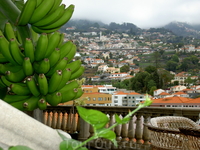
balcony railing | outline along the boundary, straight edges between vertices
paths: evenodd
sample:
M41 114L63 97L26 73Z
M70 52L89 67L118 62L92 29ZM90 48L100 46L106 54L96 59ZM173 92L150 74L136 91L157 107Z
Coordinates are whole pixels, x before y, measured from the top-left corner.
M107 149L105 150L111 149L120 150L118 149L125 150L133 149L140 150L150 150L151 148L149 133L147 128L143 126L143 123L148 123L150 118L160 116L183 116L191 119L196 122L199 118L200 108L177 108L179 107L174 108L152 107L147 107L141 109L132 116L130 121L126 124L120 125L115 127L114 131L116 134L116 139L118 143L118 147L113 147L115 146L111 142L104 139L100 139L94 140L87 144L88 148L93 147L100 149ZM77 140L84 141L94 134L92 127L78 116L76 108L72 109L72 106L59 106L53 107L49 106L47 110L44 111L44 124L56 129L61 129L72 135L77 135ZM124 117L129 113L129 110L133 110L137 107L118 107L120 106L115 107L109 106L111 107L105 106L107 107L101 106L86 106L85 108L98 110L106 114L110 118L110 122L105 126L108 127L114 124L114 114L118 114L119 116Z

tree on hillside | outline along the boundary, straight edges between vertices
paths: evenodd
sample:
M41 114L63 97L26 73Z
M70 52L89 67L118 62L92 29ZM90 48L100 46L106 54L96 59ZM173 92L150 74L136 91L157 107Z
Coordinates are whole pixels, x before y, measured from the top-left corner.
M156 68L159 68L160 66L160 60L161 56L159 52L157 51L153 53L153 58L155 65Z
M166 70L170 71L174 71L175 72L178 66L178 63L172 60L171 60L167 61L167 62L165 66Z
M120 70L121 73L125 72L129 72L130 70L130 66L126 65L125 65L121 67Z

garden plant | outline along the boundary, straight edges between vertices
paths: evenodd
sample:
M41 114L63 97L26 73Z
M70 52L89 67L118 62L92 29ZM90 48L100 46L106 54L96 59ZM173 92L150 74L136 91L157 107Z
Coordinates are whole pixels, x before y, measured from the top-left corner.
M84 70L80 60L72 61L76 53L76 45L71 41L64 41L64 33L59 32L60 28L69 21L73 14L74 10L74 5L67 6L62 4L62 0L27 0L26 2L23 0L1 0L0 3L0 98L14 107L22 111L32 111L38 108L42 110L46 109L48 104L52 106L57 106L58 104L77 99L82 96L83 91L77 79L83 74ZM62 135L63 142L60 143L60 150L83 150L87 149L85 146L87 142L101 137L112 141L116 147L117 143L115 134L111 129L120 124L127 123L132 115L138 110L143 107L150 105L151 101L148 97L145 103L139 105L136 110L130 112L126 117L122 119L117 115L115 115L116 123L109 128L105 128L105 126L109 121L108 117L100 111L85 108L77 106L78 113L84 120L93 126L95 135L83 142L77 141L73 139L68 139ZM21 145L10 147L9 150L28 150L32 149L25 146Z

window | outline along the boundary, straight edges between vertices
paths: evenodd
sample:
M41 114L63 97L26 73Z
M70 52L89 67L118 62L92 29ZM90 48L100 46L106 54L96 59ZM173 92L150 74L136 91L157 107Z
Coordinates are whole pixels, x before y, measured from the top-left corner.
M118 103L118 101L116 100L114 100L114 103Z
M90 97L88 97L88 101L90 101Z
M97 100L95 99L97 98L93 98L93 101Z
M131 97L128 98L131 99Z
M115 99L119 98L117 97L119 96L114 96Z
M136 97L133 96L132 98L134 99Z
M101 101L102 101L103 98L102 97L98 97L98 100Z
M105 96L104 100L106 101L107 99Z
M141 95L140 99L144 98L142 97Z
M124 97L124 99L127 99L127 97Z
M135 101L132 101L132 103L135 103Z

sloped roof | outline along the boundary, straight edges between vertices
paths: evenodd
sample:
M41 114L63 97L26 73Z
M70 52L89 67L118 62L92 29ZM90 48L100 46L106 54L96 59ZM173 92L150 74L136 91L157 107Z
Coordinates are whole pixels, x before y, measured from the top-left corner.
M188 95L185 93L180 91L173 94L174 95Z
M169 93L163 92L158 95L171 95Z
M157 99L154 99L153 101L154 105L156 103L187 103L185 102L193 100L190 98L176 96L174 97L169 97Z

